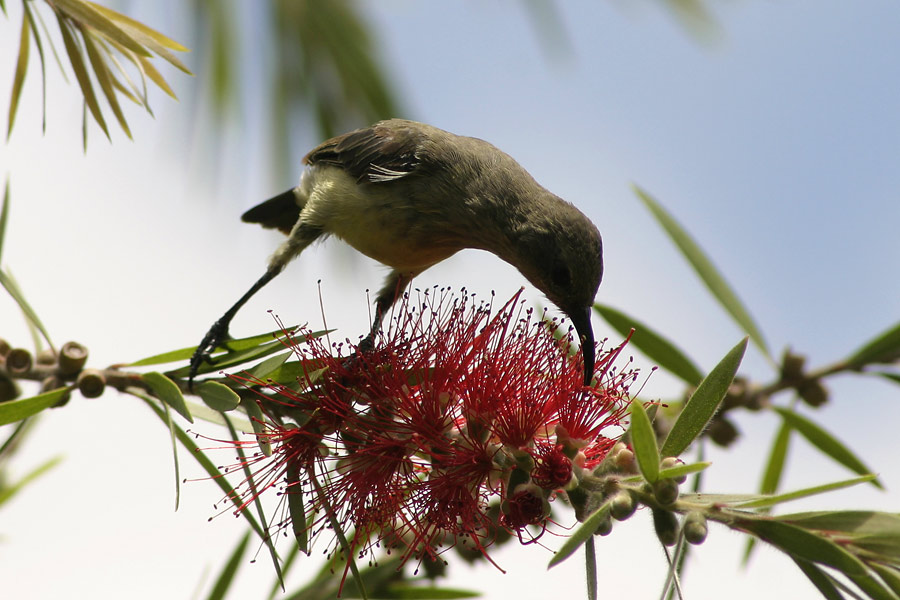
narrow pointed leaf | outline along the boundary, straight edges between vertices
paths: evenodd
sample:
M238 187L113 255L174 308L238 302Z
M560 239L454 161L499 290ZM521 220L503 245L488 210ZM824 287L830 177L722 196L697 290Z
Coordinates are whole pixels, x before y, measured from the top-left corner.
M258 403L251 399L242 399L241 404L249 417L261 451L267 456L271 456L272 452L272 448L268 438L265 434L266 428L266 419Z
M598 578L594 537L592 536L586 540L585 547L585 567L587 592L588 600L598 600Z
M586 518L582 524L577 527L562 545L550 561L548 565L548 569L553 567L561 563L571 556L583 544L594 536L599 526L607 519L610 509L608 502L601 505L596 511Z
M157 372L149 372L140 377L151 389L156 397L163 401L191 423L193 423L193 418L188 409L181 391L173 381L161 373Z
M866 567L859 559L829 539L823 538L802 528L782 522L769 519L740 519L741 528L788 553L793 557L798 557L803 559L835 568L850 576L866 575Z
M237 509L241 507L241 496L231 485L215 465L194 442L190 435L173 423L177 439L187 451L188 455L194 457L209 476L211 480L217 484L224 494L224 497L230 500ZM145 394L142 389L128 388L125 392L143 400L163 422L167 422L165 411L157 405L157 400ZM260 539L264 539L268 536L263 530L249 511L242 510L240 512Z
M118 25L124 27L139 31L159 45L176 51L185 52L189 52L188 48L169 38L157 31L136 20L102 5L91 2L89 4L97 11Z
M781 415L785 423L789 425L825 454L844 466L860 475L867 475L873 472L844 444L827 431L805 417L788 409L781 407L775 407L776 411ZM883 490L882 484L877 479L873 479L872 484Z
M2 261L3 248L4 244L5 234L7 226L10 201L10 182L8 177L5 184L5 186L2 207L0 207L0 261Z
M790 443L792 428L783 421L773 442L769 457L765 467L760 487L760 492L766 495L773 494L778 490L783 472ZM747 565L756 545L756 538L748 537L741 564Z
M648 482L653 483L658 480L659 474L660 457L654 430L646 411L641 402L632 402L631 407L631 418L630 437L640 471L643 476Z
M0 403L0 426L16 422L34 415L57 404L69 390L68 388L59 388L33 397Z
M18 285L12 275L0 270L0 284L15 301L25 316L29 325L37 329L51 348L54 348L53 344L47 331L40 319L31 306L27 302Z
M900 596L900 570L887 566L876 563L870 563L871 568L878 574L885 583L899 598Z
M725 356L702 381L685 405L669 433L662 447L662 456L678 456L687 449L700 434L717 411L729 388L739 367L749 340L745 338L728 352Z
M891 363L897 361L900 356L900 322L874 338L850 355L845 361L852 367L860 368L868 364L877 363Z
M8 125L7 138L11 135L26 73L29 60L30 40L30 30L27 13L23 12L22 26L21 28L19 50L16 68L13 81L8 118Z
M643 189L633 185L634 191L651 212L688 261L713 295L765 355L771 358L769 350L760 330L736 294L707 256L695 241L659 203Z
M845 598L838 590L835 586L831 577L814 564L810 562L796 557L792 557L795 563L819 591L826 600L845 600Z
M30 483L38 478L60 463L63 457L57 456L43 463L12 484L4 482L3 486L0 489L0 507L14 496Z
M735 505L739 508L757 508L768 507L794 500L808 497L860 484L869 482L875 479L876 475L868 475L866 476L815 486L781 494L768 496Z
M282 366L285 361L293 355L292 351L285 352L268 358L262 362L246 371L250 376L263 381Z
M594 309L615 329L623 336L627 336L633 328L634 332L629 342L643 352L646 356L690 385L695 386L702 380L703 376L701 372L687 356L672 343L642 323L611 307L595 303Z
M897 597L890 590L885 587L874 577L867 573L860 575L848 575L849 579L854 583L867 595L873 600L897 600Z
M184 361L190 359L196 349L196 345L183 348L159 354L130 363L126 366L132 367L149 366ZM229 340L226 348L217 349L213 356L223 352L235 352L258 347L264 343L273 341L276 335L282 333L280 328L273 331L244 338ZM319 337L328 333L323 331L318 331L302 337L298 342ZM292 332L296 327L287 330Z
M299 551L308 555L310 551L307 518L303 497L304 493L298 467L296 461L288 461L286 468L286 488L284 493L287 497L292 529Z
M224 600L238 570L250 539L250 535L248 531L241 539L226 562L215 583L210 593L207 597L207 600Z
M54 4L57 9L73 20L81 24L90 26L101 34L134 52L140 55L151 56L148 51L130 35L99 11L90 3L79 0L54 0Z
M24 14L28 20L30 29L34 39L40 61L42 88L42 131L46 131L46 68L42 42L33 16L28 2L23 2L23 8ZM51 47L54 52L54 56L56 56L54 48L51 41Z
M177 96L167 82L151 62L144 57L137 56L138 62L142 74L146 75L152 81L162 90L173 99L177 99Z
M171 417L171 413L167 404L163 403L163 408L165 412L166 423L169 430L172 449L174 467L175 487L175 511L178 510L180 502L180 486L181 482L180 475L180 467L177 449L177 440L173 421Z
M206 405L215 410L222 412L226 412L234 410L240 403L240 396L232 389L226 385L215 381L204 381L195 387L196 392L201 398Z
M789 447L792 428L785 422L783 422L777 433L773 442L772 449L767 462L760 488L760 492L764 494L772 494L778 490L784 468Z
M712 462L699 462L680 465L663 469L660 470L658 475L660 479L672 478L676 478L687 475L700 472L711 466Z
M93 89L82 55L68 24L63 18L58 16L61 33L70 62L82 92L85 103L94 119L109 139L109 133L98 102ZM84 136L86 146L86 132Z
M235 428L227 416L225 418L227 427L231 436L235 443L235 448L237 452L241 466L252 495L253 504L259 518L262 528L266 533L263 542L267 548L280 582L284 586L282 573L279 561L270 532L270 526L265 515L264 509L260 500L260 493L256 485L256 481L254 475L246 458L243 448L239 443L239 437Z
M83 38L88 57L92 66L96 78L104 95L120 126L129 138L133 139L124 115L120 107L113 82L113 78L103 56L90 35L85 35Z

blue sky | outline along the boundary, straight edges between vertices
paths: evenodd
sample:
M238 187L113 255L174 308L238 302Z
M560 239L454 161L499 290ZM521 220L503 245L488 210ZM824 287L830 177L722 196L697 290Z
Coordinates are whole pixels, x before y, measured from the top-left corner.
M637 183L659 199L706 249L754 314L776 356L788 345L818 366L838 359L900 318L900 280L894 274L900 253L897 231L900 215L900 9L895 2L731 2L716 8L721 34L708 44L693 38L657 2L558 2L571 51L561 56L548 52L523 6L513 2L417 2L397 0L364 5L408 117L486 139L517 158L546 187L580 207L604 233L607 270L598 299L635 315L677 341L706 370L743 335L709 296L630 190ZM88 345L98 366L196 343L213 320L260 274L279 237L239 223L241 211L295 182L278 180L264 167L271 157L258 101L249 90L242 110L250 126L196 118L191 94L207 75L194 63L195 79L163 70L183 102L154 97L155 120L131 110L134 143L115 131L111 146L94 127L87 154L80 147L80 105L51 64L48 135L40 137L38 70L31 70L13 138L0 149L0 168L12 175L14 204L3 256L59 343L74 338ZM45 417L22 458L21 472L58 453L67 457L63 466L4 509L6 526L0 550L0 573L22 573L20 598L55 598L68 588L110 598L140 581L135 597L189 597L200 581L202 564L216 568L236 541L240 525L225 516L206 523L218 495L211 484L185 485L180 512L171 514L173 487L167 435L145 408L108 393L97 401L80 400ZM321 279L329 323L351 338L364 329L369 315L364 290L380 285L384 270L332 241L310 250L246 307L233 326L236 336L272 328L269 308L288 320L320 324L316 280ZM813 416L851 444L884 479L888 493L853 490L792 507L896 507L900 472L896 463L897 388L876 380L845 376L831 383L833 402ZM738 570L742 539L714 528L686 579L688 598L720 597L724 585L732 598L817 597L789 561L768 550L747 571ZM606 591L631 586L633 597L655 597L666 569L645 515L637 515L598 545ZM488 589L488 597L533 597L582 588L577 560L541 577L550 554L529 546L499 553L509 574L461 568L452 583ZM717 491L752 491L776 420L757 414L740 417L744 436L733 453L716 453L710 484ZM419 277L419 285L451 285L507 297L526 282L514 269L478 251L463 252ZM795 488L849 476L797 442L788 472L788 485ZM131 3L133 15L185 42L191 31L168 5ZM0 90L11 81L19 18L17 3L8 3L11 17L0 23ZM0 298L0 332L20 346L29 342L12 302ZM240 589L248 594L270 578L270 567L262 560L246 566ZM656 373L645 390L653 397L677 397L682 390L672 378ZM775 376L759 353L751 350L744 364L747 375L768 382ZM266 39L248 33L246 72L256 71ZM291 131L299 150L319 142L312 130ZM223 134L215 149L195 137L212 125ZM149 563L166 572L165 579L147 573ZM598 337L616 336L597 320Z

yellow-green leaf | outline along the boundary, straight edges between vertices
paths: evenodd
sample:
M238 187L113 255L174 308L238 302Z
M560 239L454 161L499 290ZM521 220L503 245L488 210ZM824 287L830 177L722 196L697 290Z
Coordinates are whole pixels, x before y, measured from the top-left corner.
M69 25L62 17L58 16L60 28L66 50L75 75L83 94L85 103L95 120L110 140L109 133L98 102L94 93L92 85L79 47L74 36L70 30Z
M23 12L22 26L21 28L19 50L16 69L13 82L8 118L8 128L7 137L9 138L13 127L19 101L29 60L30 38L30 30L27 13Z
M80 0L54 0L53 4L56 9L80 24L91 27L107 38L113 40L139 55L150 56L149 52L129 34L95 8L94 4Z
M189 52L190 50L184 46L140 22L107 7L92 2L88 2L93 8L111 20L116 22L121 26L136 30L153 40L155 44L177 51L184 52Z

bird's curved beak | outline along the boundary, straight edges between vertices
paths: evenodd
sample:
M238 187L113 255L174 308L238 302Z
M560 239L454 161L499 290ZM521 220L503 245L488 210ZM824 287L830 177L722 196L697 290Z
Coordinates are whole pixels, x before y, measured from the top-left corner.
M579 336L582 350L584 367L584 385L590 385L592 381L595 361L595 341L591 322L592 306L569 313L569 316Z

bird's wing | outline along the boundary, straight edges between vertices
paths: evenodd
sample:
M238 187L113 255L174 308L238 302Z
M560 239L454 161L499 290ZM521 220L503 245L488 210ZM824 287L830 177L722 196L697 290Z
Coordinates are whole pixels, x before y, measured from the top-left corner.
M331 165L343 169L355 178L358 183L381 183L394 181L414 173L421 164L417 152L425 135L420 130L406 125L401 121L388 121L376 124L368 128L356 130L325 141L306 155L303 160L308 165Z

